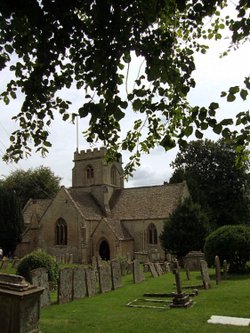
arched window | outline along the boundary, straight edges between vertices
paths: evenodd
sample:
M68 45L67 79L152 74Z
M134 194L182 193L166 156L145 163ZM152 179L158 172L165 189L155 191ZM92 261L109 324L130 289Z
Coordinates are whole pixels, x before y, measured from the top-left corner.
M67 225L64 219L63 218L59 218L57 221L56 226L56 244L59 245L67 245Z
M156 244L158 243L157 230L154 224L152 222L148 227L148 243L151 244Z
M86 169L86 173L87 179L93 179L94 177L94 170L92 166L90 165L88 165Z
M117 185L117 171L115 167L113 166L111 169L111 182L113 185Z

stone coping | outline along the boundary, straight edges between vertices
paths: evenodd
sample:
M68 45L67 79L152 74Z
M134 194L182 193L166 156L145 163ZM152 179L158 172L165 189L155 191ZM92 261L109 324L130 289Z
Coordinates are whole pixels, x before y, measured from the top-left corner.
M232 317L226 316L222 316L212 315L210 319L207 321L208 323L217 324L231 325L240 326L249 326L250 324L250 319L248 318Z

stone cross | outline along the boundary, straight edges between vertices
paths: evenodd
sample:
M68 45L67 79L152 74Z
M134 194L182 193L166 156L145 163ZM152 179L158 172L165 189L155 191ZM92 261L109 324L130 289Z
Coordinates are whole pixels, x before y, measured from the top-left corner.
M175 275L175 279L176 285L177 294L181 294L182 292L182 288L180 276L180 271L178 261L175 261L173 265L173 274Z

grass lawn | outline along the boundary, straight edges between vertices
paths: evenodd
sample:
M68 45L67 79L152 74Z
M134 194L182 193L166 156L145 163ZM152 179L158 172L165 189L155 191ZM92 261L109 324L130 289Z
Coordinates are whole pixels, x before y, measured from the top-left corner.
M146 281L136 285L132 284L132 276L127 276L123 278L123 287L117 290L104 294L98 294L90 298L86 298L63 305L58 305L54 304L47 308L41 310L40 327L43 333L120 333L130 332L133 333L150 333L154 332L159 333L164 332L177 333L222 333L249 332L250 327L242 327L223 325L208 324L207 321L211 315L220 315L250 318L250 275L240 276L232 276L226 281L217 286L212 279L212 288L209 290L200 290L199 295L193 298L194 304L191 308L183 309L176 309L132 308L125 305L135 299L143 299L143 293L168 293L174 291L174 275L170 273L157 278L151 278L149 274L146 275ZM200 284L200 274L191 272L191 280L187 281L185 273L183 271L182 278L183 285ZM139 304L151 304L140 301Z

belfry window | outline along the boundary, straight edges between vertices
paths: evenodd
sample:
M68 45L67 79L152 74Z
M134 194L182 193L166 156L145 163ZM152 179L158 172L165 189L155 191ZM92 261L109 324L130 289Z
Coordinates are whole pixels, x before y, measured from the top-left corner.
M148 243L151 244L156 244L158 243L157 230L154 224L152 222L148 227Z
M93 179L94 177L94 170L92 166L90 165L88 165L86 169L86 173L87 179Z
M59 218L57 221L56 226L56 244L59 245L67 245L67 225L64 219L63 218Z

